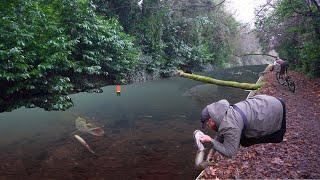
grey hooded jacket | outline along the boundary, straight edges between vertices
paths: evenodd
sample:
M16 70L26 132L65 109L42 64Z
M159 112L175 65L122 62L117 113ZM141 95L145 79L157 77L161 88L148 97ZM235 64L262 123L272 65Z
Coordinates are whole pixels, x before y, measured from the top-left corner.
M283 115L283 110L282 105L280 101L274 97L265 95L258 95L235 104L240 109L242 110L247 118L248 122L247 126L244 132L244 135L249 138L258 138L273 133L281 128L282 117ZM227 100L221 100L207 106L210 117L214 120L218 127L218 131L216 136L212 142L213 148L222 154L226 156L231 157L235 155L239 147L241 135L244 125L241 115L231 106Z

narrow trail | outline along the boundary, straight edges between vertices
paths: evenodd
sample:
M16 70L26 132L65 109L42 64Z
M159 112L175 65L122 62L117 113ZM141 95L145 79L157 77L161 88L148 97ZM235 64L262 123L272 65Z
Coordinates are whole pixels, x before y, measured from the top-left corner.
M216 153L215 157L219 162L212 167L216 174L209 178L217 178L221 179L230 178L242 179L253 178L297 178L320 179L320 109L318 108L320 105L320 78L311 80L301 73L289 71L290 75L296 83L296 93L290 92L287 87L281 86L277 81L273 72L268 72L265 76L266 85L259 90L258 94L266 94L281 98L286 102L287 110L287 130L284 141L278 144L265 144L255 145L247 148L241 147L236 156L232 159L227 159Z

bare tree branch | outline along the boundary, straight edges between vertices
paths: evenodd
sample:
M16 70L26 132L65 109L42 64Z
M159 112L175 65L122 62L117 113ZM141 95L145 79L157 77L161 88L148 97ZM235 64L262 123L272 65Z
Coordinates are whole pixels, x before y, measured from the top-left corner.
M250 56L254 55L267 56L274 58L277 58L279 56L276 56L264 53L247 53L249 54L236 55L234 56L241 57Z
M267 3L262 6L264 7L260 7L262 8L254 15L257 16L261 13L262 9L263 10L268 6L270 6L275 9L275 6L272 4L271 3L269 0Z

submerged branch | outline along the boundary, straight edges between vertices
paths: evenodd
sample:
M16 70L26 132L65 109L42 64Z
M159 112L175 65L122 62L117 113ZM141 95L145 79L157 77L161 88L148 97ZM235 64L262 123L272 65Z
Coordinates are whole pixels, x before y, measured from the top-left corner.
M241 83L233 81L228 81L220 80L205 76L198 75L186 73L181 70L178 70L177 73L177 75L187 78L206 83L214 84L222 86L226 86L238 88L249 90L256 90L260 88L263 84L263 83L256 84L246 83Z

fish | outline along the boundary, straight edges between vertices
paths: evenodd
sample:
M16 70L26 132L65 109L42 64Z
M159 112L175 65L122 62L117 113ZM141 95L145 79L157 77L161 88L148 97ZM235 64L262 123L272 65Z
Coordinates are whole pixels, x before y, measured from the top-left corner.
M201 167L201 162L202 164L205 155L205 151L203 150L198 150L196 154L195 161L195 166L197 167Z
M195 161L195 167L199 169L204 169L209 166L211 166L215 164L215 162L212 158L211 155L212 157L213 150L210 150L209 154L207 156L207 160L204 160L205 154L205 150L198 150L196 154Z
M87 133L91 134L95 136L103 136L104 134L104 129L103 131L102 127L97 127L93 125L90 123L88 123L86 119L79 117L75 120L75 125L77 129L81 132Z
M195 140L195 144L197 145L199 151L201 151L205 149L203 144L200 140L202 136L203 137L205 135L202 131L198 130L195 130L193 134L194 140Z
M100 127L97 127L89 129L88 133L89 133L96 136L103 136L104 132L104 130Z
M95 154L95 153L86 142L85 140L78 135L74 135L75 138L84 146L85 146L90 153Z

